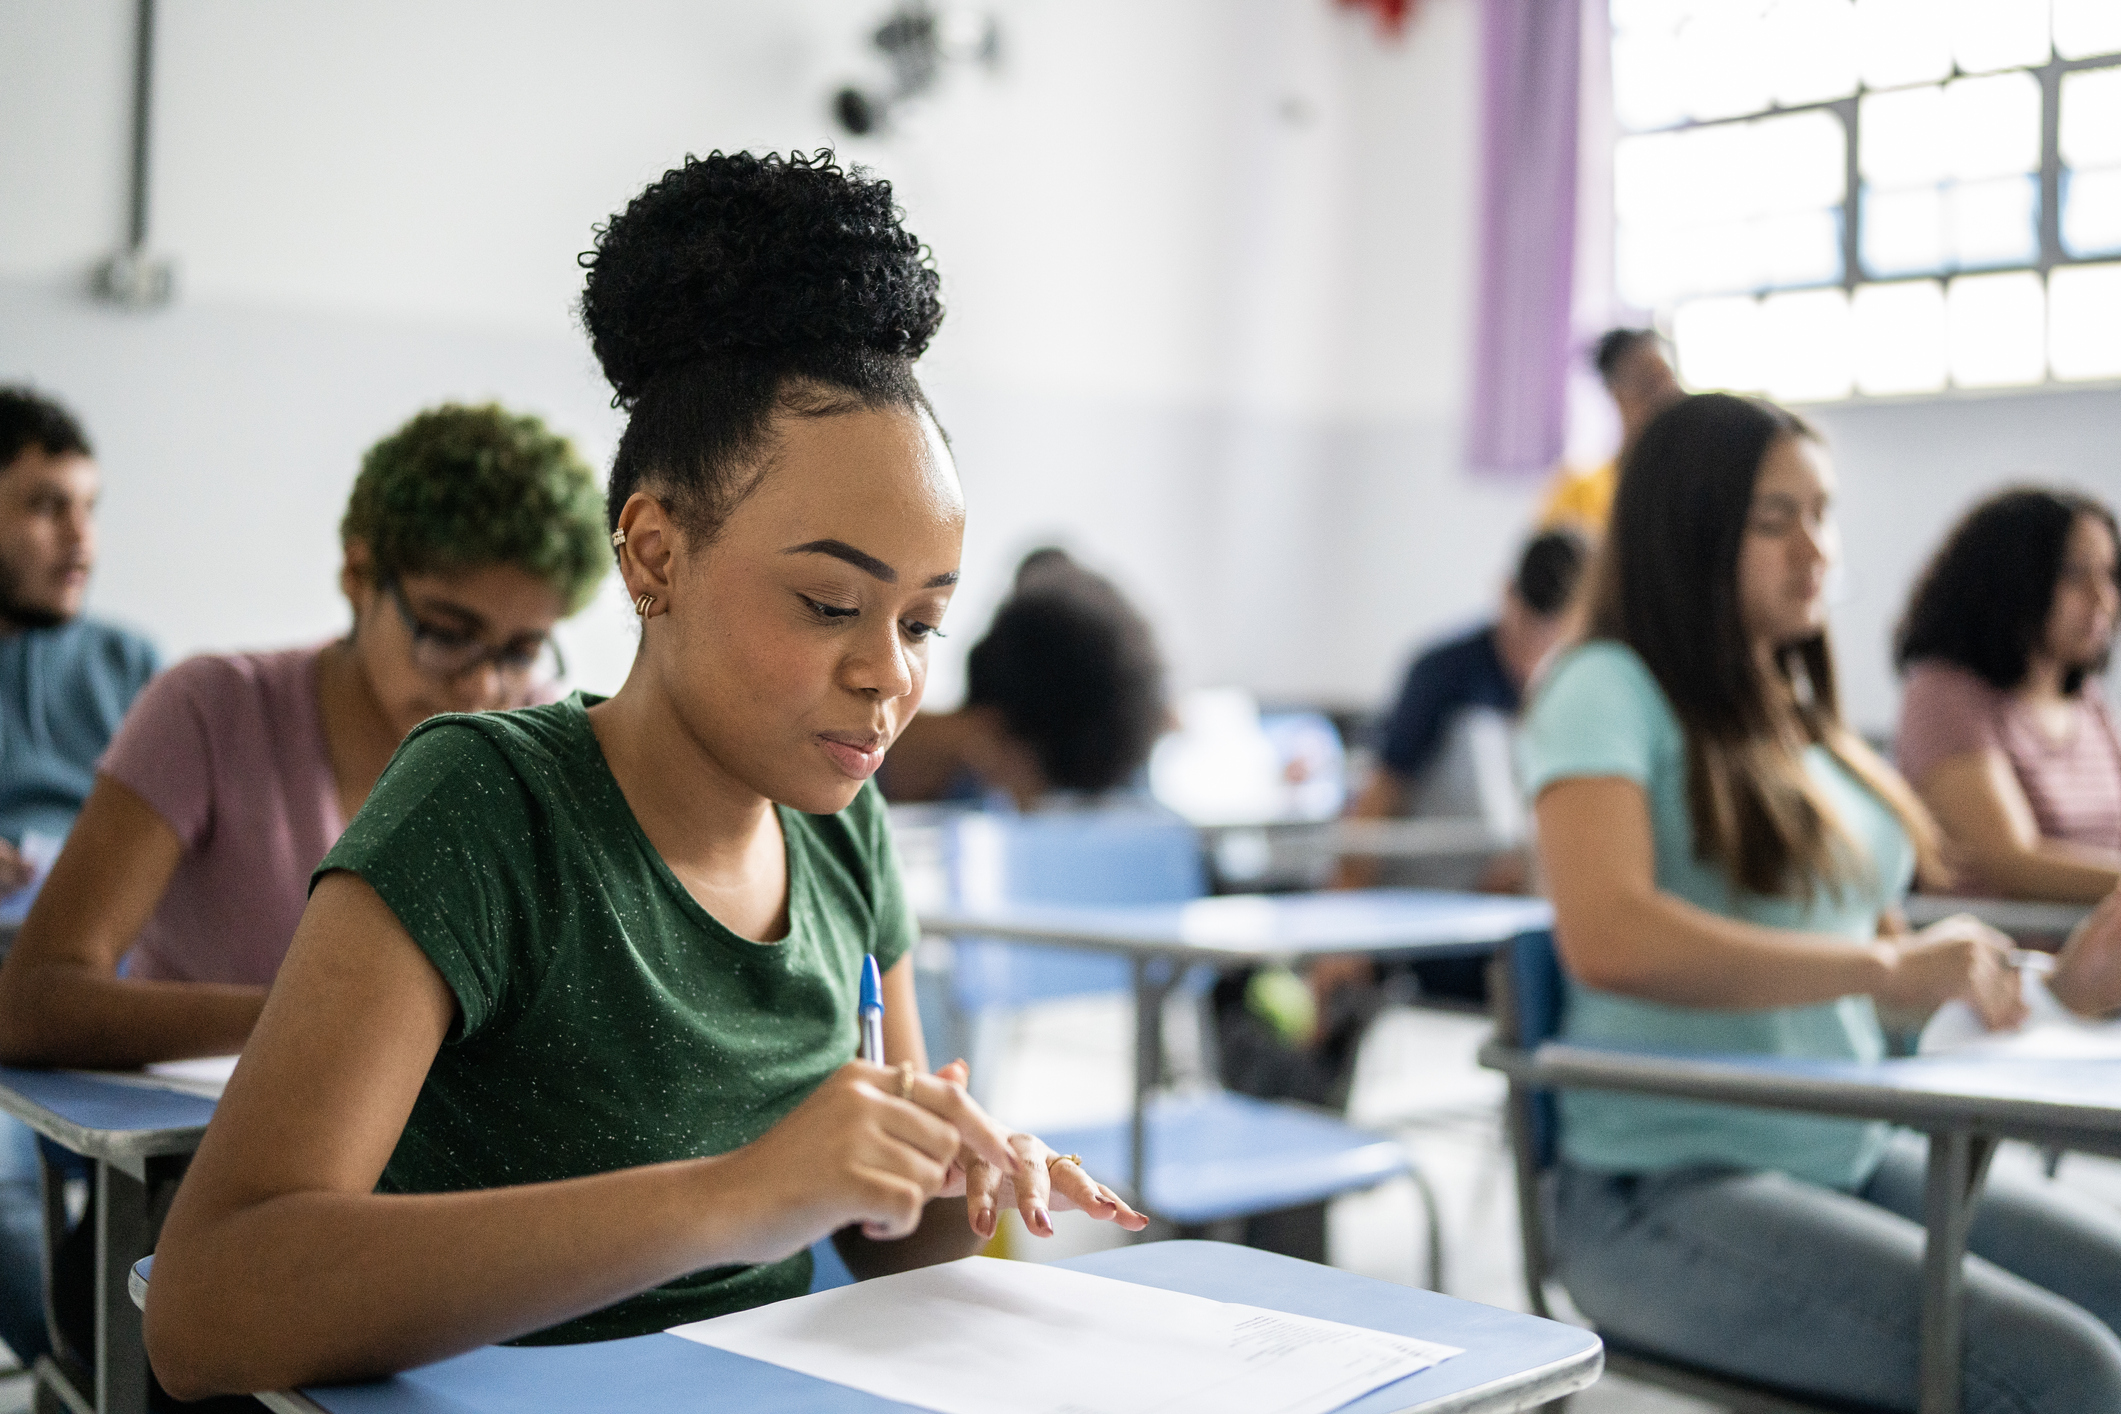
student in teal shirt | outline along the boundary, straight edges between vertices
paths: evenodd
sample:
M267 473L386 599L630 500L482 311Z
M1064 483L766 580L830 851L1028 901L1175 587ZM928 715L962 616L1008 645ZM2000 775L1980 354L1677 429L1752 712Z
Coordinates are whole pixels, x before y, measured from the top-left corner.
M179 1399L381 1374L498 1340L579 1341L634 1335L803 1292L813 1243L832 1234L858 1274L958 1257L990 1238L1005 1202L1040 1236L1064 1206L1137 1230L1146 1222L1067 1157L990 1119L965 1095L962 1065L927 1071L908 953L916 937L871 776L923 695L928 646L957 580L965 510L948 447L911 368L941 320L936 276L881 183L817 158L713 154L668 173L600 231L590 263L584 318L628 420L606 498L618 566L641 621L638 654L619 692L505 714L434 719L410 735L319 872L295 941L164 1229L146 1315L149 1356ZM885 967L885 1063L855 1060L857 983L865 952Z
M1998 1027L2024 1015L2005 938L1964 917L1907 933L1898 906L1919 867L1939 877L1935 830L1907 786L1841 722L1825 625L1825 578L1835 555L1832 472L1816 434L1788 412L1752 400L1706 394L1661 413L1630 454L1590 594L1587 640L1554 665L1527 716L1521 750L1568 983L1563 1035L1587 1044L1865 1060L1884 1054L1877 1006L1915 1017L1958 997ZM1815 1395L1910 1411L1917 1396L1923 1142L1877 1124L1642 1096L1574 1090L1563 1095L1555 1216L1557 1269L1573 1300L1609 1337L1689 1363ZM1969 1410L2064 1412L2121 1407L2121 1216L1999 1171L1982 1196L1968 1245L1965 1383ZM2065 1001L2100 1012L2121 1003L2110 974L2121 931L2107 915L2064 953L2056 978Z

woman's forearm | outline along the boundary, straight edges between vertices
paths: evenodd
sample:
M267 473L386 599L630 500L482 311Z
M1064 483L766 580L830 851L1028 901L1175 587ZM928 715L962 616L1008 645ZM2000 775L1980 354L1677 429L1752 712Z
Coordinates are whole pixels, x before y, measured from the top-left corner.
M187 1228L174 1220L159 1252L146 1314L147 1344L158 1376L179 1399L372 1377L544 1329L702 1268L777 1258L806 1244L799 1236L776 1247L771 1233L787 1224L762 1219L758 1184L746 1180L739 1154L684 1161L557 1182L452 1194L401 1195L306 1192L274 1196Z
M118 978L84 964L19 962L0 976L0 1060L17 1065L128 1068L151 1062L239 1052L257 1020L267 992L263 987Z
M1559 910L1556 938L1573 974L1589 986L1674 1005L1731 1009L1757 1009L1809 1005L1881 989L1891 969L1889 948L1843 938L1760 926L1722 917L1657 890L1609 898L1592 907Z
M1987 849L1965 846L1964 851L1982 882L2009 897L2030 900L2093 903L2107 896L2121 881L2121 854L2090 848L2065 841L2042 838L2030 844Z

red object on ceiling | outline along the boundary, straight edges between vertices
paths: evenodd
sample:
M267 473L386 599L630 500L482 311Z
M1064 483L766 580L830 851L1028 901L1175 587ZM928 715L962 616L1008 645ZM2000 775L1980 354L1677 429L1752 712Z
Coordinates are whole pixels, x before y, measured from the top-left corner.
M1402 36L1419 0L1337 0L1341 7L1375 12L1381 32L1395 38Z

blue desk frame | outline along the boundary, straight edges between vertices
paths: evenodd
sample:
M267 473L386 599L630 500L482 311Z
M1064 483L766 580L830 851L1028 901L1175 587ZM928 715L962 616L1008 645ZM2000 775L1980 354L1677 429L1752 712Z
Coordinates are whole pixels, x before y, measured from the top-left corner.
M70 1353L48 1310L55 1355L38 1360L35 1379L73 1409L102 1414L145 1414L149 1383L139 1311L127 1294L129 1267L153 1247L175 1189L215 1107L212 1099L61 1071L37 1071L0 1067L0 1109L24 1122L41 1135L93 1162L95 1195L96 1280L94 1350ZM47 1215L58 1199L54 1175L46 1165L45 1182Z
M1599 1338L1577 1327L1375 1280L1265 1252L1212 1242L1173 1241L1111 1250L1061 1263L1078 1270L1171 1290L1320 1317L1464 1347L1464 1353L1346 1405L1338 1414L1504 1414L1536 1408L1595 1383L1604 1365ZM735 1354L660 1334L598 1344L549 1347L488 1347L378 1382L260 1395L269 1408L288 1414L629 1414L635 1411L744 1410L748 1414L871 1414L914 1408Z
M2121 1061L1931 1057L1861 1062L1625 1051L1549 1042L1530 1052L1492 1042L1481 1050L1481 1062L1530 1089L1589 1088L1688 1098L1894 1123L1922 1131L1930 1138L1926 1183L1920 1408L1923 1414L1958 1414L1962 1407L1964 1260L1971 1213L1997 1143L2002 1139L2121 1155Z
M958 907L923 911L917 920L925 934L992 938L1115 954L1130 959L1136 1009L1129 1193L1141 1202L1147 1165L1147 1111L1162 1068L1164 1003L1188 967L1199 962L1224 968L1295 963L1314 956L1351 953L1419 959L1487 956L1515 937L1552 927L1552 906L1542 899L1415 889L1372 889L1272 895L1222 895L1181 903L1130 906L1014 905L978 909Z

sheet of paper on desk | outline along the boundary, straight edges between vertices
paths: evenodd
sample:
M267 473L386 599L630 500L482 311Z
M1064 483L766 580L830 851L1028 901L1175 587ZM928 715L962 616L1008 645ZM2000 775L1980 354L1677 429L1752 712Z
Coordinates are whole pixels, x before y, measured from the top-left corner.
M140 1071L86 1071L76 1072L114 1083L191 1094L218 1101L240 1057L231 1055L150 1064Z
M2029 1013L2027 1021L2015 1030L1992 1032L1985 1029L1968 1003L1955 1000L1938 1009L1924 1028L1917 1047L1920 1054L1960 1054L2032 1059L2121 1059L2121 1022L2090 1020L2076 1015L2056 1001L2039 972L2029 968L2020 971L2021 988Z
M1348 1325L1203 1298L1038 1264L975 1257L805 1296L672 1329L671 1334L888 1398L948 1414L1320 1414L1461 1352L1456 1348Z

